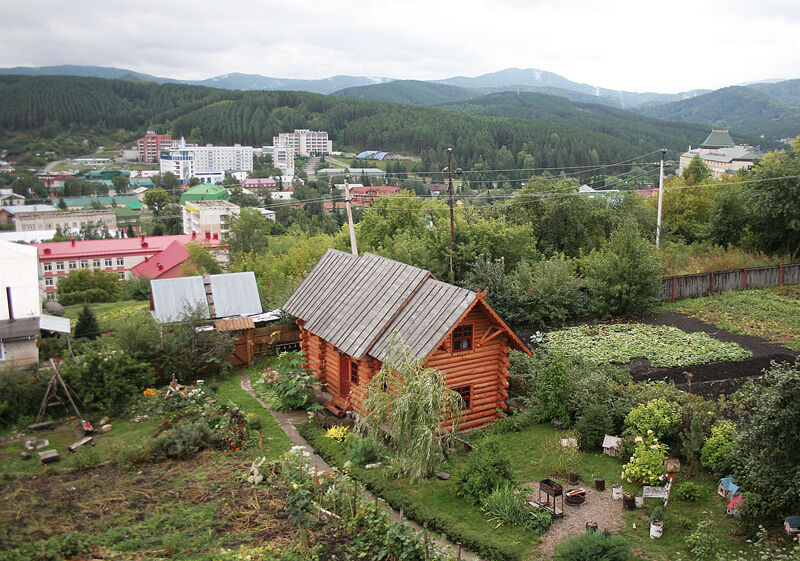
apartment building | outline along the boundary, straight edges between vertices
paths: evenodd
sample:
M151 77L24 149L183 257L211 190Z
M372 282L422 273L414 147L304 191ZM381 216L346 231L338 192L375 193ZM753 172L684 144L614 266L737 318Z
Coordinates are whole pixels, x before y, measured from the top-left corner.
M139 161L149 163L155 163L159 161L162 150L177 148L180 146L180 140L173 140L170 134L159 135L152 130L148 130L145 136L137 140L135 147Z
M699 148L691 148L680 156L679 174L686 169L696 155L710 168L713 178L721 179L741 169L749 169L765 155L757 148L747 145L736 145L727 129L712 129L712 131Z
M116 273L122 281L131 276L131 270L137 265L165 250L169 245L176 241L184 245L191 243L198 243L214 250L220 243L219 238L210 234L206 237L194 235L178 235L128 238L79 241L75 240L60 242L47 242L35 244L37 248L40 266L40 276L43 280L45 293L54 294L58 278L66 276L71 272L80 269L90 269Z
M240 213L240 207L225 200L197 200L186 202L183 207L183 230L184 234L211 232L212 235L220 235L228 232L227 223L230 217Z
M15 230L20 231L31 231L54 230L58 228L65 230L78 231L81 227L89 225L104 225L110 229L116 229L117 225L116 213L112 210L86 210L82 211L52 212L33 212L14 215Z
M291 148L295 156L308 156L326 154L332 153L332 142L328 139L328 135L327 131L314 131L307 129L295 129L294 133L281 133L277 136L273 138L273 147L286 147Z
M224 171L244 171L248 172L253 170L253 146L242 146L237 144L233 146L215 146L211 145L190 147L181 141L180 147L161 151L160 170L162 175L168 172L174 173L182 184L187 183L192 177L208 176L212 183L214 177L224 177Z

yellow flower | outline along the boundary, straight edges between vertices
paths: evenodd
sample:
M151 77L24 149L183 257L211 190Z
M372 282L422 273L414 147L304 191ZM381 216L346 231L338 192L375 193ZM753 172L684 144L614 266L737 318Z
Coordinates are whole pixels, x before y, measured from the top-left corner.
M292 483L292 486L293 490L296 490L300 487L296 484L298 483Z

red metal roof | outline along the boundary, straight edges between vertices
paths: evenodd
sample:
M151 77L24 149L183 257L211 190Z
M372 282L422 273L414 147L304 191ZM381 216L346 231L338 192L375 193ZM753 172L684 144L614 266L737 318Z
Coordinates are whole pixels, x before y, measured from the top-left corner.
M70 259L78 259L88 257L115 256L153 254L164 250L173 242L177 241L182 245L193 241L214 248L220 243L220 239L207 239L199 234L194 241L190 234L179 235L143 237L78 241L50 242L31 244L37 246L39 259L43 261Z
M186 260L188 253L183 244L178 241L173 241L167 248L148 258L131 269L132 274L138 277L146 277L152 279L156 279L163 275Z
M401 187L395 186L384 185L377 186L370 186L354 187L350 189L351 193L356 194L362 195L369 194L379 194L383 195L394 194L398 193Z

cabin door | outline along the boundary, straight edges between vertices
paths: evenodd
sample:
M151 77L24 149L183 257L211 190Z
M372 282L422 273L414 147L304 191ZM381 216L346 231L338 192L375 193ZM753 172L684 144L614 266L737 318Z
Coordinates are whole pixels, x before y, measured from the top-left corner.
M348 355L341 353L339 355L339 397L346 398L350 392L351 361Z

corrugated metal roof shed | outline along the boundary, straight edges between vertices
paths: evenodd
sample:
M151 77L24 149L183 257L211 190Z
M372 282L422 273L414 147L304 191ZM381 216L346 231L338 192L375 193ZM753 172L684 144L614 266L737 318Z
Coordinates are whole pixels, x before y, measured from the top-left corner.
M161 323L179 322L186 314L187 309L194 308L200 305L204 306L204 317L209 318L208 306L202 276L151 280L152 295L154 307L154 318Z
M209 275L215 311L215 317L226 317L262 313L262 307L254 273L251 271L246 272Z
M54 331L52 332L71 333L71 326L70 319L66 317L59 317L46 314L42 314L39 319L39 325L41 330Z

